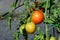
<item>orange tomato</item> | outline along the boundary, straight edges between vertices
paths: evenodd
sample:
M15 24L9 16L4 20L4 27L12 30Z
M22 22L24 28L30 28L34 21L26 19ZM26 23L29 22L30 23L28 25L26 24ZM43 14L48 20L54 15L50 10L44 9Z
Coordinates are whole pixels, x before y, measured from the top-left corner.
M33 15L32 13L31 21L36 24L42 23L44 19L44 15L43 12L39 10L40 11L35 10L37 11L34 11Z

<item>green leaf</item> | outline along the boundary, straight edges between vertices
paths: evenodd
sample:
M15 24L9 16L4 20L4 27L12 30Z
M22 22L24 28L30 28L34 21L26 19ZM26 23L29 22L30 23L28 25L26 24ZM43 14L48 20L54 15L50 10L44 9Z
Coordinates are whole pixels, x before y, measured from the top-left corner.
M59 31L57 32L60 32L60 28L56 29Z
M8 23L7 21L8 24L10 30L11 28L11 17L9 15L8 19Z
M40 39L39 35L35 35L35 36L34 40L39 40Z
M14 40L19 40L19 33L17 32L13 34L14 38Z
M60 28L60 24L49 24L53 27L57 27Z
M50 24L54 22L51 20L45 20L44 22Z
M15 0L15 3L14 1L12 6L15 7L17 6L18 0Z
M14 37L18 37L18 33L17 32L13 34Z
M60 40L60 36L59 35L58 40Z
M43 40L44 39L43 34L43 33L40 29L40 27L38 27L38 35L35 35L35 36L34 40Z

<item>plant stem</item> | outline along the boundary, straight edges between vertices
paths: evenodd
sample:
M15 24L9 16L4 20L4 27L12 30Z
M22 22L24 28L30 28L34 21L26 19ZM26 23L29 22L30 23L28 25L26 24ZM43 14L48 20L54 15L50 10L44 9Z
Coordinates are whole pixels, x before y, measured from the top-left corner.
M13 13L17 8L18 8L24 5L24 3L20 5L19 5L12 10ZM9 11L7 12L6 13L2 15L2 17L7 16L5 15L9 14Z
M24 3L20 5L17 6L17 8L16 6L14 10L12 10L13 12L18 8L24 5Z
M49 40L48 33L48 27L46 23L45 22L46 30L46 40ZM44 13L45 17L45 21L47 19L46 16L47 11L48 1L50 0L47 0L45 10L45 15Z
M48 32L48 28L47 24L45 24L46 26L46 40L49 40Z
M55 36L55 28L53 26L53 36Z
M28 10L29 8L29 0L25 0L25 5L27 13L30 11ZM28 40L28 35L26 31L25 30L25 34L22 35L25 37L25 40Z
M28 11L29 7L29 0L26 0L25 3L26 3L25 6Z
M35 1L36 3L36 0Z
M9 30L11 30L11 16L8 17L8 22Z

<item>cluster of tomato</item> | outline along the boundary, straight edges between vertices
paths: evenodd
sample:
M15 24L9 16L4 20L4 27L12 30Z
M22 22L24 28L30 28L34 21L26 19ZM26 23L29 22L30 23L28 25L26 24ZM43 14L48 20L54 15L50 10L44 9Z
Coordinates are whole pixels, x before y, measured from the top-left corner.
M26 25L22 25L22 27L20 27L20 31L22 34L22 31L21 30L25 28L27 33L31 34L35 32L36 28L36 24L39 24L43 22L44 18L43 10L45 10L41 8L40 10L33 10L33 9L32 7L30 11L33 11L33 13L31 17L31 22L27 23ZM40 2L35 2L34 1L35 5L40 4ZM24 26L25 26L25 27L24 28Z

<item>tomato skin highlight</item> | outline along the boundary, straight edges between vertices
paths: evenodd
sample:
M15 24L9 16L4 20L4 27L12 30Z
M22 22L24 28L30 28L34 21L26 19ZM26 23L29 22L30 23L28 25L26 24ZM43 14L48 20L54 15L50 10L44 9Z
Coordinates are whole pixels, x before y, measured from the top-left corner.
M32 13L32 18L31 19L33 23L38 24L42 23L44 19L44 15L42 11L34 11L33 15Z
M34 23L32 22L30 22L26 24L25 28L27 33L31 34L35 32L36 28Z

